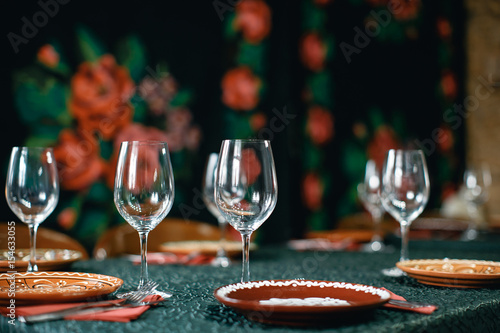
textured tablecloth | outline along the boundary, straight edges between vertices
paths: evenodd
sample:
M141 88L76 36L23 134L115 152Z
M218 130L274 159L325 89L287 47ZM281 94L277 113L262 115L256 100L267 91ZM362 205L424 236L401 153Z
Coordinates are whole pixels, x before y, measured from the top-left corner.
M162 288L170 290L175 295L162 306L149 310L137 320L129 323L60 321L27 325L17 322L15 326L9 325L6 318L0 319L0 332L206 332L495 332L500 332L500 289L461 289L426 286L408 277L392 278L383 276L380 270L394 265L398 258L399 253L323 252L296 252L280 245L257 250L250 255L251 280L270 279L286 279L299 278L338 281L366 284L386 288L410 300L425 301L437 304L439 309L428 315L379 308L374 311L373 316L353 322L332 322L332 327L312 328L296 328L266 325L250 321L222 305L214 298L213 292L217 287L239 281L241 272L240 260L228 268L216 268L208 266L183 266L179 265L149 266L150 277L160 282ZM472 243L419 241L410 243L410 255L411 259L424 258L440 258L477 259L500 261L500 242L476 242ZM103 261L90 260L75 263L72 267L74 271L98 273L120 277L125 281L124 288L131 288L136 285L140 268L124 259L111 259Z

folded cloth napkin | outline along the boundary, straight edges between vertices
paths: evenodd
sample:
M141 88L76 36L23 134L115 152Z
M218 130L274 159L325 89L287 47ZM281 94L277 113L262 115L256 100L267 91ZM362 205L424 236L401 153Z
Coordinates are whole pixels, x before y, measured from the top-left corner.
M153 252L147 254L147 260L148 264L170 264L193 265L200 265L209 264L213 260L214 256L206 255L198 253L184 254L179 254L164 252ZM129 258L134 264L141 264L141 259L140 255L130 255Z
M437 308L436 306L432 306L413 308L409 308L403 307L396 305L387 303L383 305L385 306L384 307L397 309L400 310L410 311L425 314L430 314L436 310ZM391 299L399 300L403 300L406 301L406 299L400 296L395 294L389 290L385 288L380 288L389 292L391 296Z
M152 306L149 305L143 305L145 306L133 307L126 307L117 309L89 314L75 315L70 315L63 318L66 320L93 321L129 322L138 318ZM84 302L77 303L68 303L46 304L23 306L16 306L16 316L25 316L41 314L68 309L77 306L87 304ZM159 295L153 295L145 299L148 301L161 301L162 299ZM0 311L5 317L8 313L5 307L1 307ZM121 300L117 300L113 302L118 302Z

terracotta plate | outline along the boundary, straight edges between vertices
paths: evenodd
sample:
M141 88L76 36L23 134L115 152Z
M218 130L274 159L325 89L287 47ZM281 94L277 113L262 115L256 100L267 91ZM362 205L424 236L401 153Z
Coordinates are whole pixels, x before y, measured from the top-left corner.
M211 255L215 256L220 246L220 241L200 241L194 240L192 241L184 241L166 242L160 245L160 250L164 252L169 252L178 254L182 254L199 253L205 255ZM242 250L242 243L239 241L226 241L225 246L226 252L228 256L235 256L240 254ZM256 246L253 242L250 245L250 250L254 250Z
M308 326L313 325L322 325L335 322L348 314L371 310L386 303L390 298L389 292L372 286L332 281L302 280L266 280L227 285L216 289L214 293L216 299L223 304L230 307L246 316L248 319L271 324Z
M70 266L74 262L82 259L83 254L79 251L63 249L36 249L37 257L37 265L40 271L62 270ZM3 249L0 253L0 272L15 271L26 271L28 266L30 251L29 249L16 249L15 251L14 262L10 261L9 260L8 250ZM14 267L10 267L12 263Z
M14 297L16 305L83 301L87 299L109 294L117 290L124 282L120 279L115 277L97 274L88 273L66 272L24 272L15 274L5 273L0 274L0 304L8 304Z
M468 288L475 288L486 287L500 284L500 262L477 260L439 259L421 259L419 260L410 260L402 262L398 262L396 266L418 281L425 284L449 287Z

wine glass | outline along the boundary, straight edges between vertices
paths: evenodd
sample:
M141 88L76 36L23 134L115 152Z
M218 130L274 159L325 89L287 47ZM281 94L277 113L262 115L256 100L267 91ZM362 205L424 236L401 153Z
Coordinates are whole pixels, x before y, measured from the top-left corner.
M203 191L203 195L202 197L205 204L210 213L217 219L220 231L220 245L217 251L216 257L212 260L211 264L214 266L223 267L227 267L232 263L228 257L225 248L227 221L217 208L214 197L214 191L215 175L217 167L218 157L218 153L211 153L208 157L204 172L203 185L202 183Z
M400 224L402 242L401 246L400 261L405 261L409 259L408 250L408 234L411 223L422 213L428 201L430 190L429 177L425 157L421 150L388 150L384 164L382 174L382 182L380 191L380 195L383 206Z
M481 206L487 202L489 195L489 189L491 185L491 174L489 168L485 163L480 165L471 165L464 171L464 182L462 188L465 200L467 201L467 209L471 220L467 229L462 238L464 240L473 240L478 238L478 229L482 228L484 223L483 217L480 210Z
M251 235L271 214L275 207L277 200L277 180L270 140L223 140L221 147L215 181L215 198L216 206L224 217L242 236L243 253L242 274L241 282L250 282L249 259L249 248Z
M52 213L58 203L59 195L59 180L56 162L52 148L36 147L14 147L11 153L7 176L6 187L6 199L10 208L20 220L28 225L30 236L30 252L28 268L28 272L34 272L38 271L38 267L36 263L36 239L38 226Z
M371 215L374 226L374 234L370 242L364 246L364 250L372 252L382 251L385 247L381 234L381 223L384 212L380 198L379 193L381 178L380 172L374 160L368 160L366 164L364 181L357 186L358 197L359 197L363 205Z
M149 232L155 228L168 214L173 204L174 198L174 178L167 143L154 141L126 141L121 143L117 163L114 190L114 202L120 214L139 233L141 253L141 274L138 286L139 289L149 280L147 262L147 241ZM155 290L158 295L169 297L171 295Z

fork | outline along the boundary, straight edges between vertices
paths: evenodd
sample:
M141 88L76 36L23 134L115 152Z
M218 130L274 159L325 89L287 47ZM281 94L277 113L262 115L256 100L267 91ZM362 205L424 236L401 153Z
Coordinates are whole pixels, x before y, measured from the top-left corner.
M390 299L388 303L394 305L401 307L408 308L415 308L428 307L432 306L436 308L437 310L438 306L429 303L412 301L406 301L402 300Z
M26 323L32 323L62 319L68 315L92 313L96 312L113 310L118 308L127 307L134 307L146 305L151 305L159 303L158 301L145 302L144 299L152 293L157 288L159 284L153 281L149 281L137 290L129 293L124 298L124 299L117 302L114 300L108 300L88 303L65 309L47 313L25 316L19 316L18 321Z

